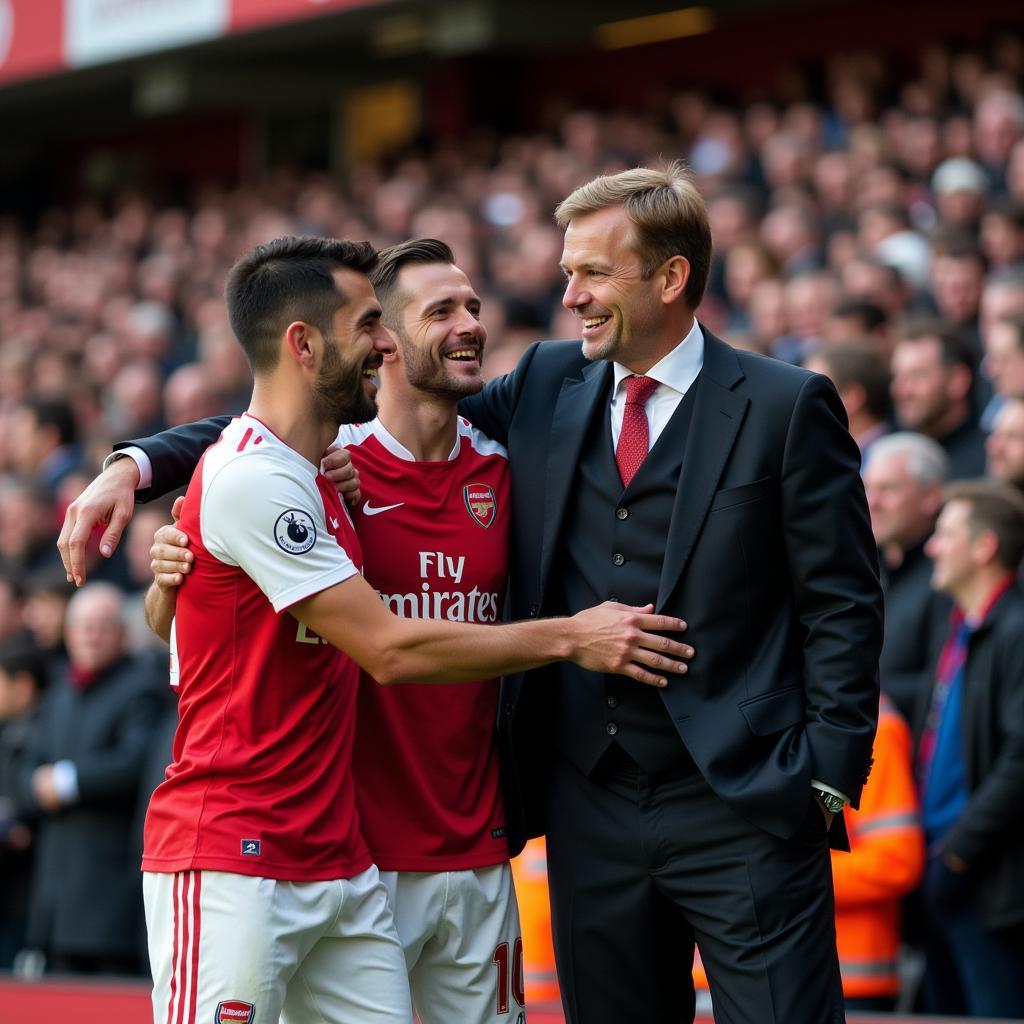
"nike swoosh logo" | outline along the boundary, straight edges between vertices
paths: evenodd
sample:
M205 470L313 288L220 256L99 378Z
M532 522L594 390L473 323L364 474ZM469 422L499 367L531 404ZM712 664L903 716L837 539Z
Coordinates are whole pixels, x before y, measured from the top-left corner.
M363 512L366 516L371 516L386 512L402 506L404 502L378 507L372 507L368 501L364 503Z

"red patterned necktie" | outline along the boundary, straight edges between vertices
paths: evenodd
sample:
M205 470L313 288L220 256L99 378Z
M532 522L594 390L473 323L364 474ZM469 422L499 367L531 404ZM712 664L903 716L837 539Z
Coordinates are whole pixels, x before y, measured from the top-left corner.
M658 386L658 381L652 378L634 375L626 378L626 399L621 430L615 454L623 486L628 485L647 455L649 446L649 431L645 407L646 403Z

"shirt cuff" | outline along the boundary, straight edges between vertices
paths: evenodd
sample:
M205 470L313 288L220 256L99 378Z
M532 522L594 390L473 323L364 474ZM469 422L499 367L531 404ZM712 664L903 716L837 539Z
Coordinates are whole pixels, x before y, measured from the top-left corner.
M73 804L78 802L79 796L77 769L73 762L65 759L54 762L52 766L52 776L53 784L58 796L63 804Z
M128 457L135 462L139 470L140 478L136 490L142 490L151 486L152 482L152 467L150 459L144 450L136 446L129 446L107 456L103 463L102 469L106 470L112 463L123 457Z
M850 798L842 792L816 779L812 779L811 784L812 788L819 789L838 797L843 800L845 805L850 805Z

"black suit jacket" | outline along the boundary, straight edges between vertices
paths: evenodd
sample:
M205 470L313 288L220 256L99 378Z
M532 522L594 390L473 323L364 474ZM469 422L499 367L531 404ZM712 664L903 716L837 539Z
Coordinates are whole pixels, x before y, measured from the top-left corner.
M650 595L656 610L686 618L696 655L687 674L673 679L661 695L680 736L712 788L742 816L775 835L793 836L805 815L811 778L826 782L857 801L868 773L878 704L878 661L882 638L882 608L877 561L860 475L858 450L847 431L843 407L828 379L770 359L735 350L705 331L705 355L672 518L665 526L665 557L658 591ZM509 607L512 619L544 615L576 464L595 410L610 397L611 365L584 361L578 342L545 342L530 347L515 371L461 404L461 412L509 450L514 503ZM545 696L544 669L504 681L499 725L504 757L512 852L544 827L537 787L543 785L543 756L551 707Z
M876 553L859 472L859 451L847 431L844 409L828 379L765 357L737 351L705 331L705 355L672 518L665 526L665 559L658 592L650 596L658 611L685 617L697 655L686 675L672 680L662 696L679 734L711 786L744 817L780 837L794 835L805 815L811 778L822 780L857 801L868 772L877 712L882 613ZM508 609L513 620L543 615L576 463L595 409L610 396L611 365L585 361L578 342L542 342L529 348L515 371L461 404L460 411L509 450L512 482L513 540ZM545 699L545 670L504 680L499 719L510 845L513 854L544 828L540 798L551 706ZM153 462L153 497L180 486L227 420L225 416L138 441ZM833 829L833 842L846 841L841 824Z

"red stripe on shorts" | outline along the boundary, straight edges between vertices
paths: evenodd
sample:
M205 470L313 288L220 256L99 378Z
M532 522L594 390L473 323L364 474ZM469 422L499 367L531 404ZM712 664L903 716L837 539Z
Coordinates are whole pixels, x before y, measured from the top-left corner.
M172 1024L173 1018L173 1010L177 985L177 973L179 958L179 923L178 904L181 873L175 873L173 884L173 932L172 955L170 989L168 1001L166 1024Z
M193 919L190 988L190 998L188 1014L188 1024L195 1024L196 1017L198 976L201 928L201 910L200 906L201 884L201 872L194 872L192 903Z

